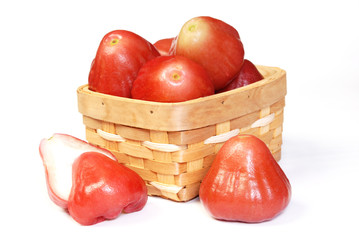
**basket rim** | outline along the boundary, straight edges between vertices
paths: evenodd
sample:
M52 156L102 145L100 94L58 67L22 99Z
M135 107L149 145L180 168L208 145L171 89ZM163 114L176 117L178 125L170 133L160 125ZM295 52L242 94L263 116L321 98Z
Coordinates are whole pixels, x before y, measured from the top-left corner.
M84 84L77 89L78 101L78 109L81 114L100 120L129 126L162 131L177 131L195 129L230 120L260 109L270 105L283 98L286 94L286 71L277 67L270 67L257 65L258 70L264 75L264 79L255 83L229 91L182 102L174 103L155 102L122 97L114 96L96 92L89 90L88 84ZM211 119L208 118L208 114L211 114Z
M166 102L159 102L144 100L129 98L111 95L93 91L89 89L88 84L84 84L77 88L77 93L84 92L89 94L93 94L107 98L111 98L115 100L121 101L136 102L139 104L148 104L161 106L167 106L186 105L209 100L214 98L218 98L218 96L223 96L230 95L236 92L242 92L247 90L253 88L266 84L269 82L274 81L277 75L285 74L286 73L283 69L276 67L271 67L259 65L256 65L259 71L263 73L264 69L268 70L269 69L271 70L272 74L268 76L261 80L246 86L228 91L215 94L190 100L179 102L172 103Z

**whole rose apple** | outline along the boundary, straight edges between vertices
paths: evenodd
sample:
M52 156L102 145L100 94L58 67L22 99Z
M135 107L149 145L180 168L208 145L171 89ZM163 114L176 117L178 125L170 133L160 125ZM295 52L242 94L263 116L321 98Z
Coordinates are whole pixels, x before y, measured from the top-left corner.
M208 73L214 84L216 91L226 86L239 72L243 63L244 57L244 49L237 30L228 24L220 20L204 16L193 18L184 24L177 38L175 45L175 54L187 57L202 65Z
M150 101L163 102L180 102L189 100L214 94L214 87L212 82L207 73L201 65L183 56L161 56L146 63L140 70L136 79L133 84L132 93L132 98Z
M156 48L149 42L133 32L122 30L115 30L105 35L100 44L95 58L92 64L88 79L89 85L89 89L97 92L124 97L130 97L130 93L134 79L135 79L139 70L144 63L160 55Z

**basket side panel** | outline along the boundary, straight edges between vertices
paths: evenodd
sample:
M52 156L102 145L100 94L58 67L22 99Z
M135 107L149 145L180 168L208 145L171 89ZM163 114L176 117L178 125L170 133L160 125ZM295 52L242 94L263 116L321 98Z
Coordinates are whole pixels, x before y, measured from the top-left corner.
M284 99L282 99L260 110L232 120L223 122L206 128L176 132L168 132L153 130L140 129L114 124L92 119L88 117L84 117L84 122L86 124L86 134L87 140L91 143L108 149L112 151L120 163L125 165L136 172L145 180L149 190L149 194L166 198L176 201L187 201L197 196L200 182L206 174L215 158L216 154L224 143L222 142L206 144L204 138L210 135L218 137L231 131L238 129L240 134L252 134L263 140L268 146L276 160L279 160L281 156L282 134ZM149 140L157 143L166 144L173 144L170 139L176 139L175 142L179 142L184 149L172 152L166 152L150 149L141 143ZM133 138L138 140L124 138L126 139L122 142L116 142L105 139L98 133L98 129L114 134L125 133L124 135ZM198 139L198 142L183 144L185 142L193 142L187 139ZM186 135L196 134L200 135L196 137L191 137ZM165 184L160 188L155 184ZM175 192L172 187L179 187ZM210 133L203 133L205 129ZM126 129L123 131L118 131L118 129ZM140 136L142 136L142 140L139 140ZM137 133L134 137L133 133ZM130 132L131 134L125 135Z
M262 67L258 68L266 77L265 81L237 91L236 90L208 98L204 103L202 98L192 102L180 104L154 104L135 101L106 96L87 91L86 88L78 88L79 111L83 114L83 122L86 127L86 137L89 142L112 151L118 161L136 172L143 178L146 183L149 195L158 196L176 201L187 201L197 196L200 184L215 158L217 153L225 142L228 136L239 134L252 134L262 139L270 149L275 159L279 161L281 157L281 153L286 87L286 73L275 68ZM140 109L133 110L140 105Z

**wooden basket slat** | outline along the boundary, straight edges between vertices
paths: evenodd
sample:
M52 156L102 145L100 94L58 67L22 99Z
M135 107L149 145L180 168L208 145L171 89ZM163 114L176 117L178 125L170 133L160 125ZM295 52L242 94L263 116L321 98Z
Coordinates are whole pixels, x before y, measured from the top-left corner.
M259 118L260 111L256 111L245 115L238 118L233 119L230 121L231 129L231 130L239 128L237 129L240 129L246 127L247 127L254 122Z
M154 172L155 172L163 174L167 174L178 175L187 171L187 164L185 163L176 163L178 162L164 163L147 159L145 159L144 162L144 168L145 168Z
M128 165L126 165L126 166L134 171L146 181L150 182L154 181L158 181L157 174L154 172L150 170L146 169L138 168Z
M117 151L112 150L114 151L110 151L114 154L115 157L118 161L119 162L122 164L126 165L130 165L130 156L124 153L121 153Z
M277 112L281 110L283 110L283 109L285 106L285 98L283 98L278 101L274 103L270 106L271 111L269 112L273 113Z
M105 147L106 143L106 140L102 138L102 137L97 134L96 129L93 129L86 126L86 137L87 141L95 145L97 145L101 147Z
M175 184L179 186L184 186L195 183L200 182L203 178L209 169L209 167L205 168L203 168L197 171L192 172L188 172L178 175L175 176Z
M201 158L196 160L188 162L187 163L187 167L186 172L195 172L202 169L203 167L204 158Z
M182 145L187 144L191 144L203 141L208 138L215 135L216 133L216 129L215 125L210 125L212 126L208 126L191 130L180 131L170 132L168 133L169 139L169 143L174 144Z
M168 173L164 174L161 173L157 173L157 182L159 182L163 184L174 185L176 184L175 177L175 175L169 174Z
M284 118L284 114L285 113L281 112L277 115L276 116L273 122L270 123L270 129L275 129L282 126L282 125Z
M273 136L274 130L272 130L274 129L270 130L267 132L261 135L261 140L268 145L269 145L273 138Z
M272 150L274 151L272 152L276 152L277 149L278 151L281 147L282 141L282 134L279 135L271 140L269 144L269 149Z
M116 124L116 134L128 139L142 141L150 141L150 131L146 129L143 129L125 126Z
M142 158L135 157L133 156L129 156L128 161L129 161L129 165L137 168L144 169L145 169L144 159Z
M171 153L166 152L154 151L153 152L153 159L156 159L154 160L160 163L172 163L173 161L172 162L172 157Z
M91 117L83 115L83 124L87 127L93 129L101 129L102 125L102 121L100 120L95 119Z
M202 158L214 153L214 146L210 145L204 145L197 148L192 148L179 151L172 153L172 161L181 163L183 162L187 162L199 159L200 158Z
M210 167L216 156L216 154L213 154L209 155L205 157L204 156L203 164L203 168L205 168Z
M240 134L248 134L257 136L261 135L259 133L259 128L251 128L245 127L240 129Z
M168 136L167 132L166 131L162 131L152 130L150 132L150 141L156 143L169 143Z
M152 151L146 147L141 145L133 144L125 142L122 142L118 144L119 148L118 149L119 151L125 153L125 154L141 158L154 159L153 155L153 151Z
M178 197L180 200L181 201L187 201L185 200L196 198L194 197L198 196L200 184L200 182L195 183L191 184L188 185L180 191L179 190Z

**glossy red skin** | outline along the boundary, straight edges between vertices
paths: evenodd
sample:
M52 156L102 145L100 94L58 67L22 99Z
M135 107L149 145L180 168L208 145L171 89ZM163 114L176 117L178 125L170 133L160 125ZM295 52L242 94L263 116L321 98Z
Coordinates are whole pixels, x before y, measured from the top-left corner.
M223 92L231 90L245 86L254 83L263 79L265 79L264 78L253 63L249 60L245 59L241 69L238 76L234 79L224 88L219 91L219 92Z
M45 160L43 152L45 150L43 149L44 143L49 139L44 139L40 141L39 149L39 153L42 160L45 172L46 183L49 197L56 205L64 209L68 209L68 199L66 199L59 197L57 193L54 191L49 179L49 173L45 163ZM77 141L82 144L85 145L89 145L98 148L102 151L105 152L109 155L113 156L113 160L115 157L111 152L106 149L100 148L87 142L73 136L67 134L57 133L56 133L52 136L60 136L64 138L68 138L72 141Z
M135 172L102 154L91 152L85 152L73 164L73 184L69 198L68 209L71 216L79 223L83 225L92 225L103 221L113 219L123 212L129 213L141 210L145 205L148 198L146 185L142 178Z
M170 55L170 50L173 42L175 38L167 38L165 39L161 39L154 43L154 45L160 54L161 56L165 56L172 55L171 53Z
M193 60L202 65L209 74L214 84L216 90L222 89L224 87L238 74L243 63L244 57L244 49L237 30L228 24L220 20L209 17L197 17L190 20L184 24L179 34L175 44L175 54L185 56Z
M214 218L221 220L255 223L270 220L276 216L285 209L290 200L291 194L291 186L285 174L273 157L265 143L256 137L251 135L239 135L228 140L219 151L210 169L201 184L199 195L200 199L204 206Z
M92 64L88 81L90 90L111 95L125 97L130 97L130 93L133 81L136 77L139 70L144 63L160 55L156 48L149 42L137 34L123 30L115 30L105 35L100 44L95 58Z
M228 34L240 39L240 36L238 32L235 28L228 24L222 21L221 20L206 16L201 16L200 18L205 20L209 23L214 25L212 26L216 28L219 30L227 33Z
M207 73L202 66L187 58L180 56L162 56L148 62L141 68L135 81L134 82L132 90L132 98L150 101L161 102L180 102L207 96L214 94L214 86Z

